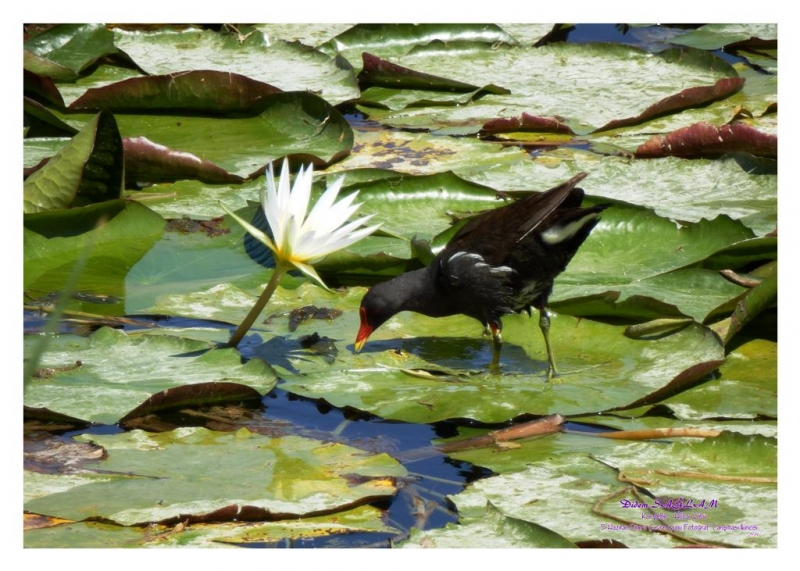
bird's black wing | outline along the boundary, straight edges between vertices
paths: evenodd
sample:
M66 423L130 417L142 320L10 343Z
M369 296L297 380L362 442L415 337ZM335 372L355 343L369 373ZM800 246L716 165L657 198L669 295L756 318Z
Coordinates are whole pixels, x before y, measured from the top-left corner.
M483 257L488 264L501 265L505 255L512 250L517 243L538 227L564 202L580 204L584 192L574 187L588 175L582 172L560 185L538 195L533 195L523 199L483 213L466 223L453 237L442 252L446 258L459 251L475 253Z

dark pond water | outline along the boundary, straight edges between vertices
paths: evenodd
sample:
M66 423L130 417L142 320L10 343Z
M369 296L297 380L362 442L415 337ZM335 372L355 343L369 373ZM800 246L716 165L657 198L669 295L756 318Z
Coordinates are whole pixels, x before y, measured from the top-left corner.
M403 532L399 536L383 533L355 533L273 543L252 544L248 547L294 548L303 547L390 547L392 542L402 539L412 527L438 528L457 520L457 515L446 497L461 491L469 482L491 475L490 471L448 458L430 449L431 440L456 436L456 424L441 423L436 426L388 421L373 416L341 410L326 404L296 396L277 387L262 399L262 406L256 413L262 415L265 421L284 428L286 432L345 444L373 452L385 452L400 460L409 472L409 479L401 483L401 490L395 497L375 506L386 510L386 523ZM111 425L96 425L89 428L65 433L64 437L86 434L114 434L124 431L120 427ZM413 514L420 503L426 506L426 515L421 520ZM426 450L424 454L408 454L422 449ZM403 456L415 456L407 460Z
M285 420L292 423L293 427L328 435L334 440L373 451L381 450L391 454L401 460L412 477L395 498L385 503L388 514L387 522L395 528L407 531L420 523L414 515L414 505L423 502L428 508L429 515L423 519L426 529L437 528L457 520L457 516L446 496L460 492L466 484L478 478L489 476L491 472L467 463L454 461L434 451L419 459L403 460L404 452L429 448L432 440L456 435L455 426L444 422L435 426L387 421L375 417L347 414L342 410L295 396L277 388L264 398L265 414L272 420ZM392 537L385 534L372 534L354 533L346 536L311 539L266 546L283 547L389 547Z
M669 43L669 39L699 26L699 24L687 24L663 26L644 26L640 27L624 25L604 24L579 24L569 31L566 40L569 43L608 42L636 46L651 52L656 52L675 46ZM730 63L746 62L746 59L720 49L710 52Z

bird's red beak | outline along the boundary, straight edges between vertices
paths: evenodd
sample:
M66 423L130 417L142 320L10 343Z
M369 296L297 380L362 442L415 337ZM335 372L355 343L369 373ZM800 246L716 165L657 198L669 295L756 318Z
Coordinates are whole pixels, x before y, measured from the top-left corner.
M361 306L360 311L361 324L354 345L356 353L360 352L369 337L375 328L369 325L366 315L366 310Z

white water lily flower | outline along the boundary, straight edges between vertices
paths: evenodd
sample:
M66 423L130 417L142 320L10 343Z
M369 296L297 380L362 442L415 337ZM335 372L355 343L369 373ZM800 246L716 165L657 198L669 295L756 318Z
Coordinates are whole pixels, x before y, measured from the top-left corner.
M256 304L231 339L229 345L236 346L258 316L277 286L279 280L286 271L296 268L327 288L312 265L329 254L349 246L374 232L380 225L363 227L374 215L364 216L353 221L347 222L362 204L352 204L357 196L357 191L336 202L344 177L338 178L321 196L308 214L314 168L310 164L306 169L300 168L291 190L288 160L284 159L280 179L276 184L272 164L268 168L266 185L261 189L260 200L272 237L221 205L224 209L252 235L272 250L276 261L276 268L269 283Z

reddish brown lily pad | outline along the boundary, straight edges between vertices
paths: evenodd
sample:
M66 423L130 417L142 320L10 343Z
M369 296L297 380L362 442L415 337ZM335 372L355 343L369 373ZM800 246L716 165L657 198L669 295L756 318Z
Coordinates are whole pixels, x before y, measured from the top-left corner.
M718 100L724 99L741 90L745 82L744 78L735 77L719 79L713 86L702 86L689 88L661 100L647 108L640 114L634 117L613 120L597 130L598 132L639 124L657 117L694 107L702 106Z
M686 369L673 378L670 382L652 393L641 398L627 405L614 407L605 412L628 410L644 406L658 403L663 400L690 388L701 382L711 373L720 367L724 362L724 360L712 360L695 364Z
M130 188L160 182L170 182L186 179L194 179L211 184L242 183L244 179L190 153L174 150L162 145L153 142L144 137L124 139L126 186Z
M640 146L635 153L638 158L653 158L671 156L688 158L699 157L715 158L730 152L746 152L756 156L771 158L777 158L777 136L764 133L744 123L736 122L719 127L703 122L663 135L655 136Z
M481 130L482 135L499 133L516 132L532 132L559 133L571 135L575 133L569 127L556 117L547 117L535 116L523 111L522 116L516 117L499 118L488 121L484 124Z
M189 407L205 406L214 404L260 400L261 394L253 388L238 383L228 382L207 382L185 385L170 389L154 394L139 406L120 419L119 423L123 428L135 425L137 421L149 415L161 414Z
M474 92L479 90L497 94L506 94L511 93L507 89L493 85L488 85L483 87L413 70L409 68L395 64L365 52L362 55L363 64L362 71L358 74L357 79L362 90L375 86L402 89L412 89L464 93Z
M131 78L99 88L91 88L68 107L75 110L92 110L105 109L117 112L130 112L146 110L174 110L220 114L250 110L266 96L283 92L278 88L236 73L207 70L196 70L151 76Z
M58 108L63 108L64 101L53 80L49 77L42 76L26 69L24 70L24 89L25 95L41 102L53 104Z
M92 424L88 421L53 411L45 407L37 407L23 406L25 426L26 430L53 431L58 431L75 430L85 428Z

